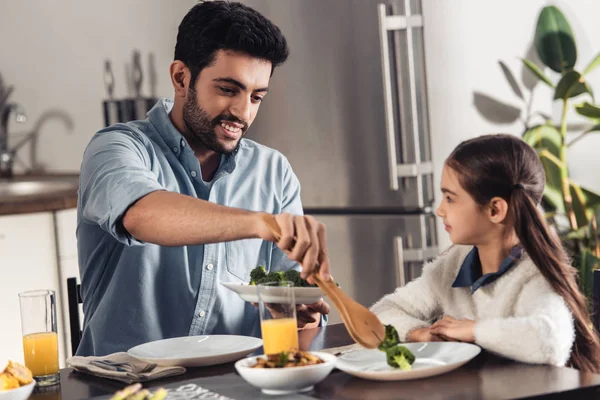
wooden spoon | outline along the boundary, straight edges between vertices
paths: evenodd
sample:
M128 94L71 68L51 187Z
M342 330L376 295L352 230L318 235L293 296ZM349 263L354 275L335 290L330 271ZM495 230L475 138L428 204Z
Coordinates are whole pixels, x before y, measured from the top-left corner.
M338 310L347 329L351 337L359 344L366 348L376 348L382 343L385 337L385 328L376 315L365 307L354 300L347 295L337 286L332 277L326 281L322 279L318 274L319 268L318 264L311 275L317 285L329 298ZM267 214L263 218L276 240L279 241L281 237L281 230L274 217Z

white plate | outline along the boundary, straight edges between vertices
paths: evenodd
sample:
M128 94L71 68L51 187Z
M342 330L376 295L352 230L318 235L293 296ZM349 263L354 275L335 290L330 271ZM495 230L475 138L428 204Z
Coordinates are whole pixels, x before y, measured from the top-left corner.
M135 358L162 366L176 366L193 367L214 365L236 361L262 346L262 340L254 337L231 335L208 335L204 336L192 336L172 338L145 343L129 349L127 353Z
M325 294L317 287L294 287L295 304L311 304L320 300ZM225 282L221 282L221 284L239 295L244 300L248 302L258 303L258 295L256 286L243 283ZM278 297L277 295L273 295L275 291L275 287L270 291L271 295L267 300L269 302L275 303L284 301L284 297Z
M386 381L408 380L429 377L445 373L460 367L478 355L481 351L480 347L473 344L453 342L428 342L424 343L407 343L401 344L410 350L416 357L412 370L406 371L390 367L387 363L385 353L377 349L361 349L348 352L339 357L335 367L341 370L355 376L367 379Z
M324 363L306 366L285 368L250 368L256 364L258 358L267 358L264 355L242 359L235 363L235 367L239 374L250 384L261 389L265 394L280 395L284 395L299 392L306 392L312 390L315 384L325 379L334 367L336 362L336 356L327 353L315 352L310 353L322 359Z

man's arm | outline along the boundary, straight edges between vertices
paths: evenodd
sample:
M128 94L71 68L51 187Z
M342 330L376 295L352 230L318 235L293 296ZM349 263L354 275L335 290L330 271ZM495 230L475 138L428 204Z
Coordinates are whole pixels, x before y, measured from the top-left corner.
M123 224L128 233L139 240L166 246L177 246L203 244L222 242L252 238L262 238L266 240L274 240L262 220L263 213L258 213L236 208L227 207L189 196L165 191L155 191L141 198L128 209L123 218Z
M144 196L134 203L124 214L123 223L125 230L136 239L165 246L177 246L203 244L255 238L276 242L289 258L300 263L302 267L302 275L306 277L313 271L318 262L321 266L320 273L326 280L329 273L329 263L325 245L325 226L309 216L295 216L287 213L275 215L275 219L281 230L281 237L278 242L263 219L268 214L261 212L254 212L223 206L188 196L164 191L155 191Z

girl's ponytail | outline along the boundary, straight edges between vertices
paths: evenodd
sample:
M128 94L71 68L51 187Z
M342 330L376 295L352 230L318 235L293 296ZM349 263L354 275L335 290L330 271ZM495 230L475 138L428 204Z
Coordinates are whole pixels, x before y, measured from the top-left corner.
M571 266L570 261L558 237L549 228L536 205L527 193L523 185L517 184L513 189L509 202L509 208L513 214L515 231L525 251L546 279L557 293L562 296L574 317L575 335L575 340L570 357L569 364L578 370L593 372L600 372L600 344L591 322L586 303L585 297L580 291L576 280L577 270Z

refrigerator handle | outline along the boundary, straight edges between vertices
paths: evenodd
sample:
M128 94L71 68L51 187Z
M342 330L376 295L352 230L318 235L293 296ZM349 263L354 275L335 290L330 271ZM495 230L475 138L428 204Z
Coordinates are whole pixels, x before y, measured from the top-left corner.
M409 85L411 92L410 101L411 115L413 119L413 127L415 163L398 163L397 159L392 87L390 60L390 51L388 39L388 31L400 30L402 29L410 31L409 27L422 26L422 17L418 15L411 15L403 16L393 15L387 16L386 4L378 4L378 16L384 96L384 108L390 183L390 188L395 191L399 190L398 179L404 177L416 177L433 173L433 166L431 162L421 162L421 153L417 118L416 87L414 67L409 64ZM412 46L412 40L407 41L407 52L411 58L414 52ZM400 139L404 139L404 133L401 128ZM406 140L401 140L401 145L405 144Z
M400 287L404 286L406 282L405 267L404 262L404 258L403 239L399 235L394 238L394 245L396 264L397 282L397 286Z
M387 29L386 23L387 19L386 4L378 4L378 11L379 35L381 51L381 58L383 82L384 106L385 122L387 143L389 173L390 183L390 188L395 191L399 190L397 164L396 144L394 120L392 92L392 85L390 65L390 56Z

